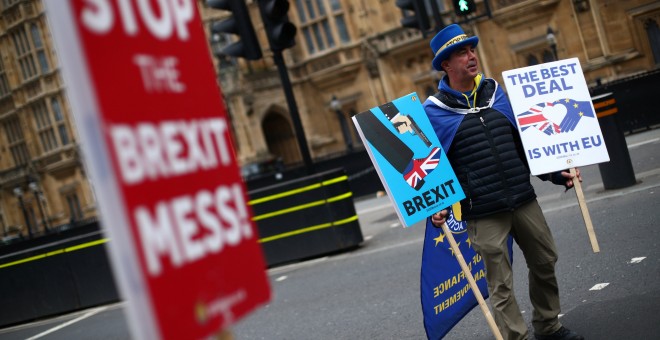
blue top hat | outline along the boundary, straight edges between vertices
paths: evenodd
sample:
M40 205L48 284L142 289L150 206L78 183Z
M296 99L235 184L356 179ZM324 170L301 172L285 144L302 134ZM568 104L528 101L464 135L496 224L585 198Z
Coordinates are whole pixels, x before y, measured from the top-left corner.
M477 46L479 39L475 36L469 38L458 24L452 24L447 26L439 32L436 35L430 42L431 47L435 56L432 62L434 69L441 70L441 62L448 59L452 52L456 50L456 49L465 45Z

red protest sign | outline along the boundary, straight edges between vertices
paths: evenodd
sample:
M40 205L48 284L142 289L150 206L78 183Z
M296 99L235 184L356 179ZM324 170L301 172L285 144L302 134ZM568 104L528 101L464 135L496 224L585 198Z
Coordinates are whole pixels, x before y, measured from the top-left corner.
M225 111L195 0L94 0L46 1L52 29L91 178L95 187L104 225L111 237L110 252L122 294L128 301L129 322L137 338L204 338L216 333L270 299L270 292L262 253L238 169L230 138L230 122Z

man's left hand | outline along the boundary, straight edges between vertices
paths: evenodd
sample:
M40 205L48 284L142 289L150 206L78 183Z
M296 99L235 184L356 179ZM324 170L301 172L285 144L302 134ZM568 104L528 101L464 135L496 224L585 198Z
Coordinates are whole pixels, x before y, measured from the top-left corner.
M574 177L576 177L577 177L580 182L582 182L582 178L580 172L580 170L576 167L575 169L576 175L574 176L568 171L562 171L561 174L563 177L567 179L566 182L565 187L570 188L574 186Z

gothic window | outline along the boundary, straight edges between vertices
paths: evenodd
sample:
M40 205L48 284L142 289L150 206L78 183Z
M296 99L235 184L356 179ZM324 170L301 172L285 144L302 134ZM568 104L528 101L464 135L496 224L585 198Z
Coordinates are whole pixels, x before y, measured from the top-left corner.
M22 129L21 128L20 123L17 117L13 117L6 120L4 124L5 133L7 137L9 145L8 144L15 165L19 166L27 164L29 160L29 155Z
M531 66L536 65L540 63L545 63L555 61L556 59L552 51L546 48L547 49L539 49L528 53L525 59L527 66Z
M280 157L284 164L293 164L300 161L301 157L295 135L288 120L282 115L282 114L271 112L267 114L262 122L262 130L269 149L270 153L276 157Z
M51 108L53 112L54 120L56 125L60 140L62 145L66 145L70 143L69 135L68 132L60 104L57 98L53 97L51 100Z
M644 26L646 30L649 41L651 48L655 64L660 64L660 29L657 22L653 19L649 19L645 22Z
M543 51L543 59L542 59L544 63L547 62L551 62L556 60L556 59L552 51L546 49L546 50Z
M37 76L38 74L34 58L33 51L26 33L24 27L18 27L11 35L12 40L16 51L17 60L19 64L23 81L29 80Z
M32 108L33 115L35 120L41 146L43 151L46 152L50 151L56 148L58 144L53 126L51 117L47 108L43 100L33 105Z
M44 153L55 149L61 145L66 145L70 143L69 135L66 126L66 122L58 98L54 97L50 99L50 111L45 100L37 101L32 107L32 111L36 127L39 137L40 144Z
M527 58L527 66L531 66L539 64L539 61L537 57L533 54L529 54Z
M331 49L336 47L338 42L342 44L350 43L350 37L344 16L344 12L341 5L340 0L296 0L296 10L300 24L301 31L308 54L312 55L325 50Z
M29 228L35 233L38 229L38 224L36 216L35 211L32 205L28 204L25 204L25 209L28 220L26 221L28 229Z
M70 217L70 221L77 221L82 219L83 215L79 199L76 193L72 192L66 195L66 199L69 209Z
M37 25L33 23L30 27L31 34L32 40L35 50L38 62L39 62L41 73L44 74L49 71L49 67L43 43L42 44L41 34L39 29Z
M0 98L2 98L9 95L10 93L10 89L4 66L1 60L0 61Z

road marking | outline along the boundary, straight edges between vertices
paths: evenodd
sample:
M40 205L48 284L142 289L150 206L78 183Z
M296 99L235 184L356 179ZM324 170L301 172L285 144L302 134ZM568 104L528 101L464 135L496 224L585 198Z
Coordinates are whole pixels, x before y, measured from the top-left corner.
M324 256L326 257L323 257L307 261L295 263L288 265L272 268L267 271L269 275L274 275L283 272L304 267L311 266L324 261L328 260L329 256Z
M601 290L609 285L609 283L600 283L593 286L593 287L589 289L590 291L597 290Z
M390 224L390 228L395 228L400 226L401 225L397 222Z
M637 143L629 145L628 144L628 149L634 148L639 146L660 141L660 138L657 138L653 139Z
M368 241L372 239L373 237L373 235L368 235L364 237L364 241Z
M107 309L109 307L105 306L90 311L79 317L52 328L27 339L30 340L37 339L54 332L75 323L99 313Z
M373 212L384 209L392 208L392 204L390 203L386 203L388 204L385 204L373 207L360 210L357 210L357 213L360 214L364 214Z
M636 257L631 259L630 264L634 264L639 263L645 259L647 257Z
M280 282L286 280L288 277L286 275L282 275L284 276L281 276L275 279L276 282Z

